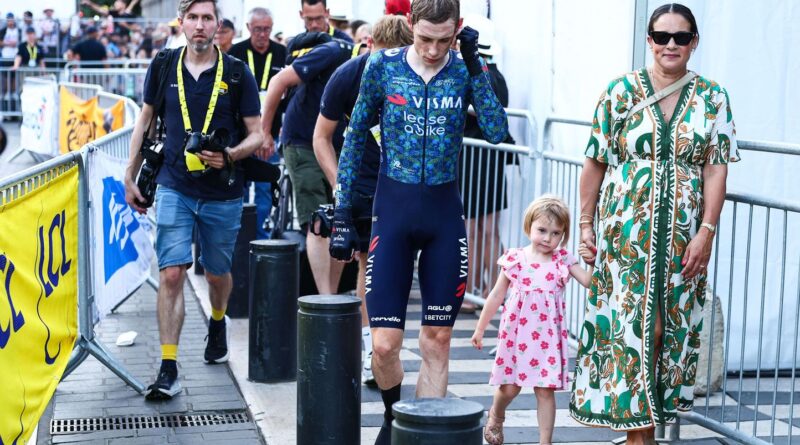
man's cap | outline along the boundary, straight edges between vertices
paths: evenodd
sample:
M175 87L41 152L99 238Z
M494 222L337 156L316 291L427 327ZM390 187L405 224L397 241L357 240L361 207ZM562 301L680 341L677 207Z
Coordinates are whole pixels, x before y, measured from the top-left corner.
M24 17L28 17L32 18L33 16L32 12L30 11L25 11L23 14Z
M411 12L411 4L410 0L386 0L385 5L385 15L405 15Z
M25 32L30 34L31 33L35 34L36 32L36 30L34 29L35 28L30 26L26 28Z
M98 33L98 28L95 26L91 25L86 28L86 34Z
M6 19L14 19L15 17L13 13L9 12L8 14L7 12Z
M465 27L469 26L479 32L478 47L479 54L490 57L496 55L498 52L498 46L495 37L495 27L492 21L489 19L480 15L474 14L469 14L463 17L463 26Z
M223 19L222 19L220 27L223 28L228 28L232 30L236 30L235 29L234 23L230 20L226 18L225 18Z
M51 7L45 7L43 10L43 12L53 11L55 10Z

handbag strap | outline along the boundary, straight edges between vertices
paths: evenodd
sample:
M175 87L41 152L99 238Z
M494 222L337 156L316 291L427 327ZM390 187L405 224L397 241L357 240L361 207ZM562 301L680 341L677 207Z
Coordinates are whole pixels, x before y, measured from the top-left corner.
M634 106L629 112L628 115L635 113L657 102L673 93L687 84L697 76L697 74L689 70L683 77L674 83L648 97Z

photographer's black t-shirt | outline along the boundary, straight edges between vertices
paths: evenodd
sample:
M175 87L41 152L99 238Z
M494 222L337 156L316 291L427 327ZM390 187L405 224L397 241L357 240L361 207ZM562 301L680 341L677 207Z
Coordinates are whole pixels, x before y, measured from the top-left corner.
M361 78L370 53L367 53L350 60L339 67L331 77L326 86L322 98L320 108L320 114L330 120L338 121L346 126L349 122L349 117L352 112L358 97ZM364 195L374 195L380 164L380 148L371 133L366 139L365 150L359 169L358 179L353 185L353 189ZM343 135L338 127L334 140L334 146L338 153L342 147ZM379 125L379 119L376 115L372 123L372 127Z
M194 198L213 200L229 200L241 197L243 190L243 174L241 169L237 169L236 180L230 187L221 177L218 171L213 171L202 177L193 177L187 170L183 149L185 132L178 95L176 66L179 58L177 52L173 57L165 80L151 81L153 64L151 64L145 79L144 99L145 104L153 105L159 82L167 81L165 97L164 119L166 126L166 133L164 145L164 163L157 177L157 183ZM188 111L193 131L201 132L209 105L217 67L216 62L214 66L204 71L196 81L184 66L183 75ZM228 129L231 137L229 146L233 147L239 143L238 124L235 119L230 90L230 76L232 63L236 59L223 54L223 81L208 133L220 128ZM238 110L242 117L260 116L260 108L258 92L254 77L248 69L244 69L240 87Z

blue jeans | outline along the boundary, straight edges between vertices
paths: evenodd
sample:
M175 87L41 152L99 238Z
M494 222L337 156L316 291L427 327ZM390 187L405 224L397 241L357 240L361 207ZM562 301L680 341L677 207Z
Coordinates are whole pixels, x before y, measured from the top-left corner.
M242 198L224 201L206 200L190 197L170 188L158 186L155 199L156 211L156 250L159 270L172 266L189 266L193 261L191 249L193 227L197 224L198 238L201 249L200 263L211 275L223 275L230 272L234 248L240 225L242 209Z

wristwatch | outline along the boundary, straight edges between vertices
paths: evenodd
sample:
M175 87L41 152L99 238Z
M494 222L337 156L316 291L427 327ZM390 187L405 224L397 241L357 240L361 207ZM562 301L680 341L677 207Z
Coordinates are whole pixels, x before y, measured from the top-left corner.
M716 230L716 227L710 223L704 222L699 226L707 228L710 232L711 234L715 234Z

